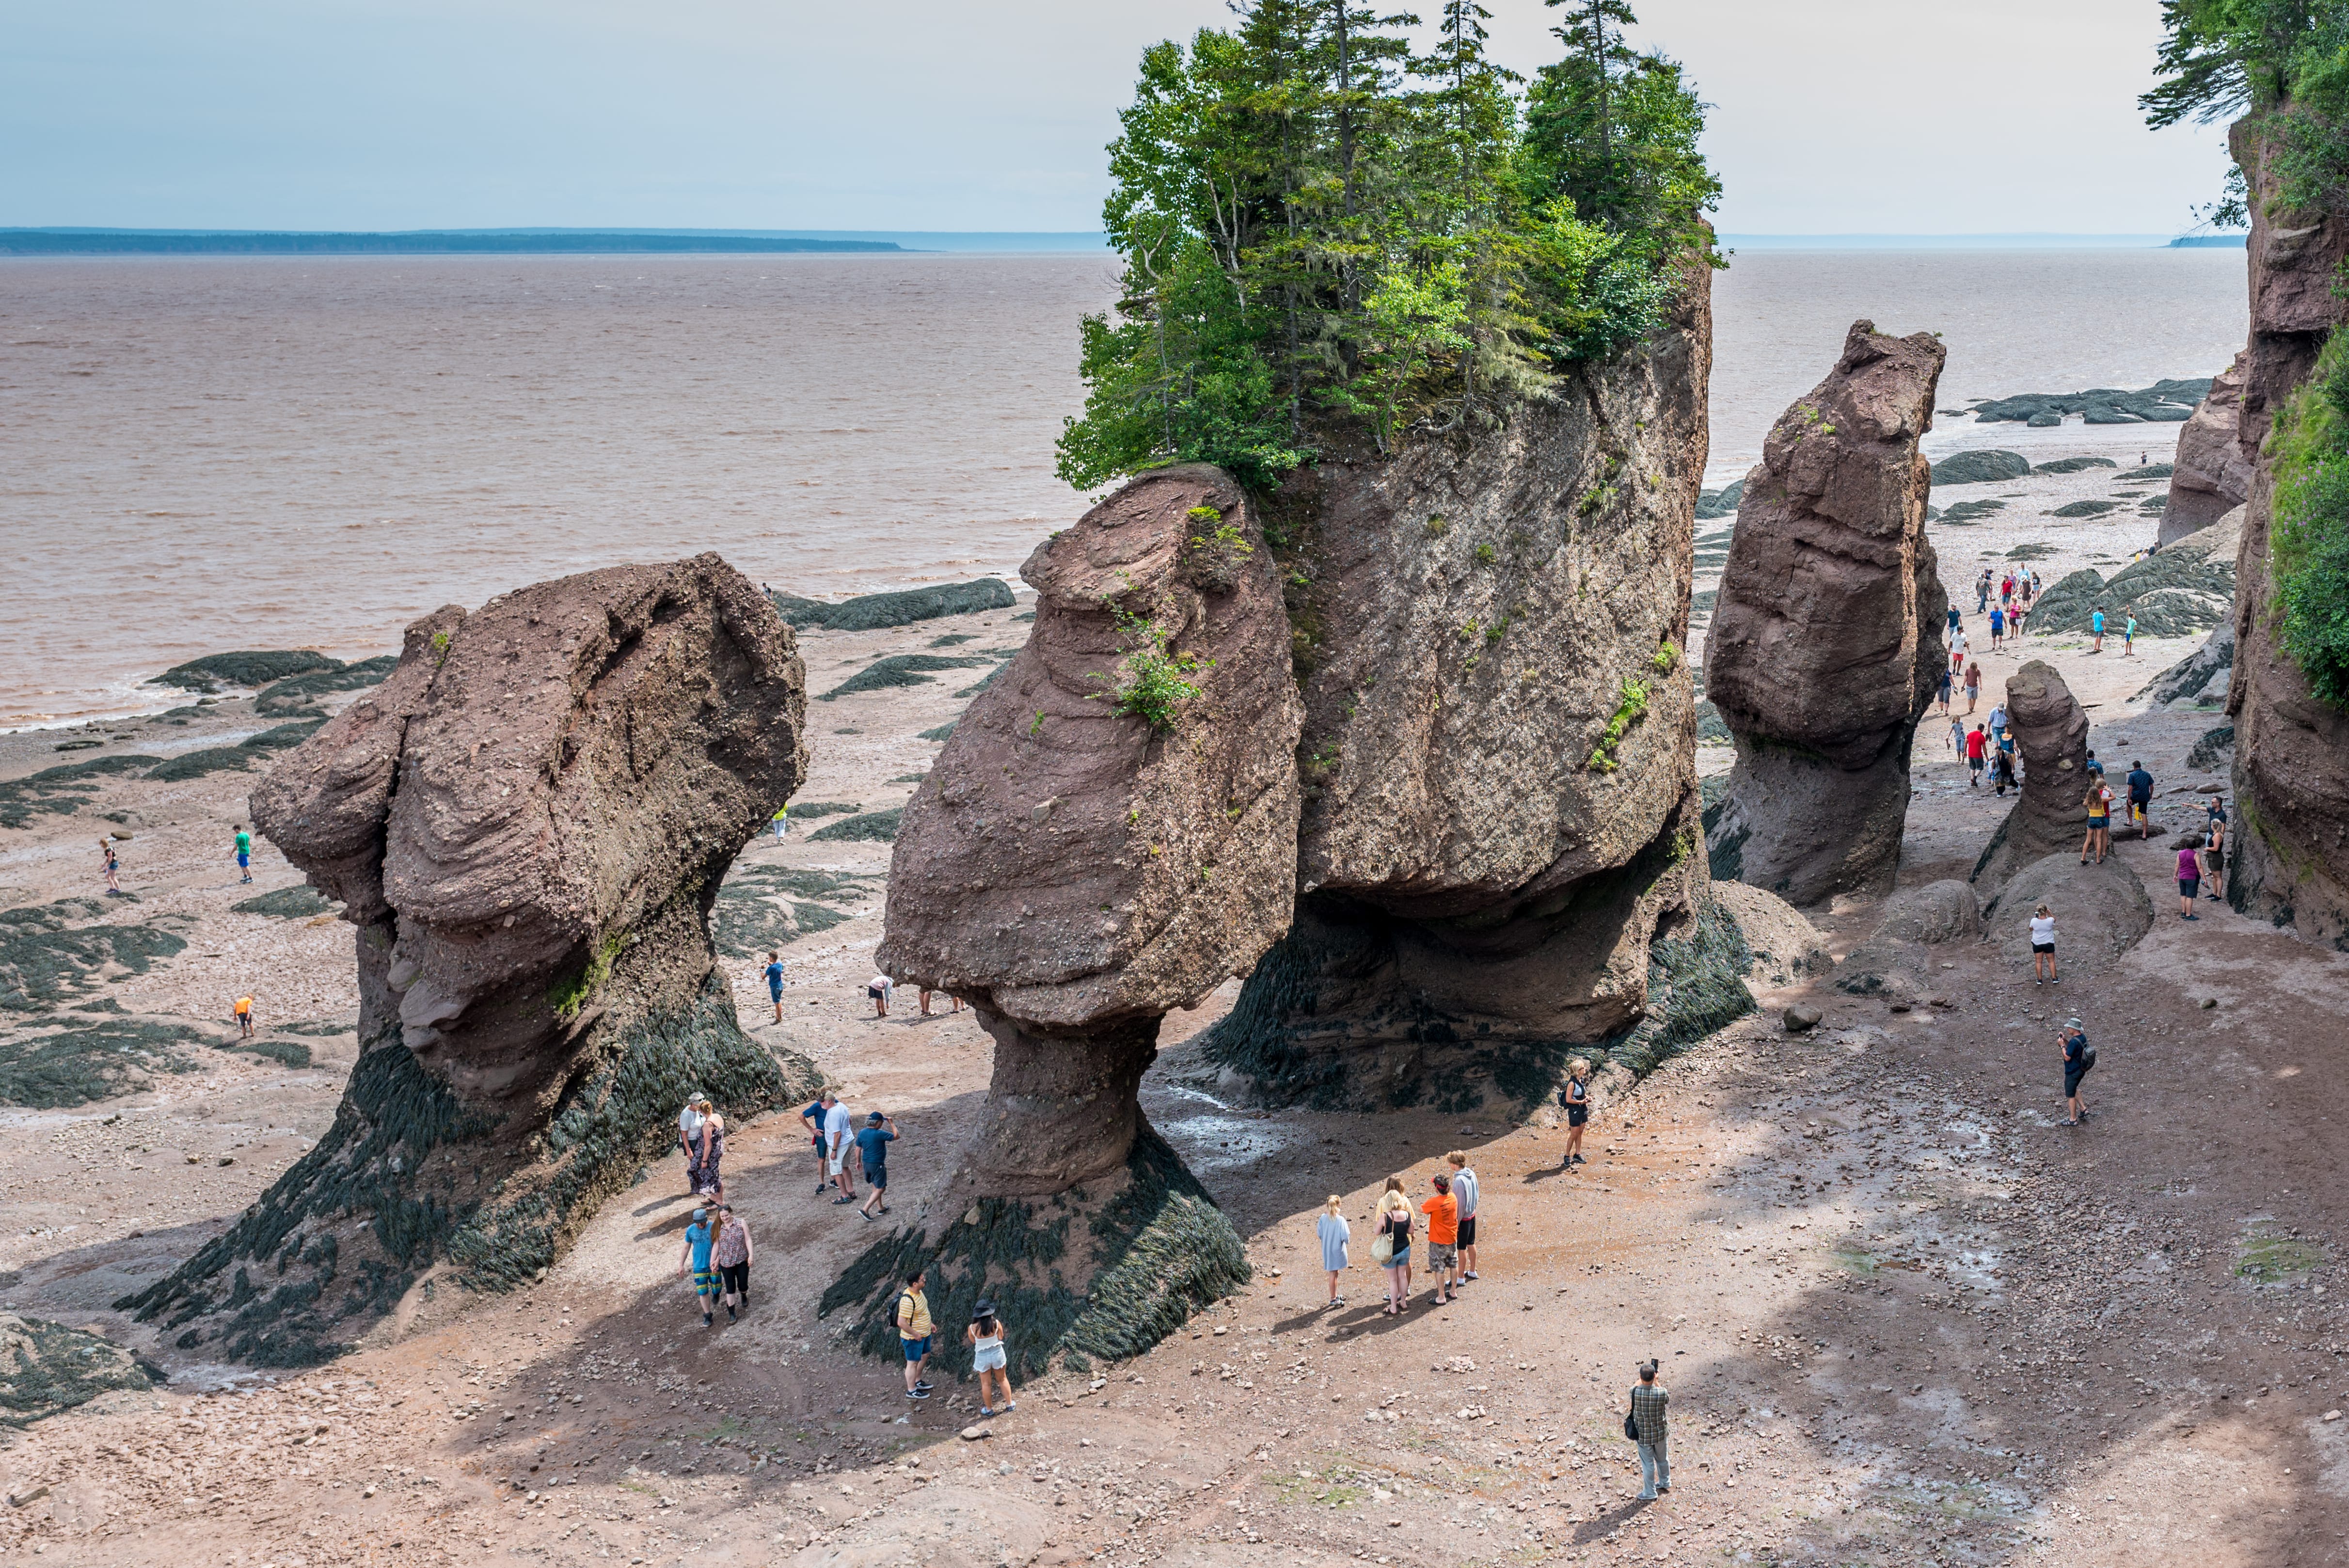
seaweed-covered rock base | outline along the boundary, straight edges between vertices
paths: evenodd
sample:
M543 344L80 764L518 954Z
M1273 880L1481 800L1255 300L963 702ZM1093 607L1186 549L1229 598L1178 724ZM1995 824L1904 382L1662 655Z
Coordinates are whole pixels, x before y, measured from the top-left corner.
M228 1230L162 1281L113 1305L176 1335L178 1347L256 1366L312 1366L347 1350L439 1264L454 1264L454 1284L496 1290L531 1282L551 1265L597 1206L669 1145L675 1109L695 1090L714 1099L731 1120L812 1093L821 1077L804 1058L774 1056L742 1035L724 984L713 975L692 1007L612 1030L515 1163L500 1118L472 1110L400 1042L397 1026L378 1035L358 1061L330 1130Z
M939 1331L935 1364L960 1378L970 1376L971 1353L960 1332L979 1300L992 1301L1006 1328L1007 1367L1016 1386L1060 1363L1075 1371L1137 1356L1180 1328L1193 1314L1247 1284L1251 1274L1240 1239L1203 1188L1144 1119L1122 1169L1046 1197L977 1199L934 1236L929 1227L903 1229L867 1250L823 1295L818 1309L823 1316L854 1308L853 1342L867 1355L894 1358L898 1355L894 1310L906 1275L918 1266L926 1274L926 1295Z
M83 1405L102 1394L120 1390L146 1391L165 1378L161 1369L98 1335L47 1320L0 1312L0 1424L22 1428L36 1420Z

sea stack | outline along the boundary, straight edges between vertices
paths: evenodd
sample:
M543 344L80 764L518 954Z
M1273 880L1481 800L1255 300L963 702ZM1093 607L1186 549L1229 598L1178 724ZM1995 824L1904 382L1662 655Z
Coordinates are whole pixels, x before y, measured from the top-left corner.
M1247 494L1222 469L1193 464L1136 478L1033 553L1021 571L1039 596L1030 641L964 714L907 810L895 842L880 965L888 974L968 999L997 1044L989 1094L948 1195L881 1253L916 1247L934 1259L933 1297L957 1310L985 1295L1001 1303L1092 1290L1098 1299L1126 1257L1175 1260L1152 1281L1144 1322L1030 1317L1029 1354L1047 1354L1057 1342L1132 1354L1247 1276L1237 1237L1142 1116L1136 1093L1168 1010L1195 1006L1226 979L1248 973L1291 921L1299 792L1295 756L1302 712L1290 670L1290 629L1270 556ZM1036 1200L1061 1196L1115 1217L1078 1253L1019 1245Z
M1995 892L2020 870L2063 850L2077 851L2085 834L2088 719L2059 673L2044 661L2032 660L2008 679L2005 701L2009 730L2015 738L2023 777L2018 798L1975 865L1970 878L1983 892Z
M445 1264L476 1289L512 1286L543 1272L600 1202L671 1141L676 1109L697 1089L734 1118L810 1091L818 1077L804 1059L772 1054L743 1035L715 962L706 918L727 866L804 779L804 674L792 633L755 586L714 554L667 564L601 570L502 594L473 614L448 607L409 627L397 670L284 759L254 793L254 822L357 929L361 1055L330 1130L228 1231L152 1288L116 1305L187 1329L177 1343L224 1358L296 1367L335 1355L396 1304L426 1271Z
M1946 661L1943 628L1948 603L1924 524L1930 468L1920 451L1946 351L1931 334L1889 337L1865 320L1854 323L1835 369L1773 426L1761 465L1748 474L1706 648L1706 692L1734 737L1739 757L1708 843L1714 875L1767 889L1801 906L1841 892L1889 892L1896 878L1909 789L1909 746Z
M1580 365L1477 438L1418 439L1388 458L1353 452L1299 471L1268 506L1282 535L1308 717L1299 754L1307 789L1295 872L1299 896L1294 931L1261 964L1206 1049L1233 1088L1266 1102L1376 1107L1538 1099L1552 1086L1569 1044L1622 1036L1649 1012L1652 944L1717 931L1698 844L1692 675L1685 650L1695 500L1705 461L1710 272L1685 268L1671 320L1609 362Z

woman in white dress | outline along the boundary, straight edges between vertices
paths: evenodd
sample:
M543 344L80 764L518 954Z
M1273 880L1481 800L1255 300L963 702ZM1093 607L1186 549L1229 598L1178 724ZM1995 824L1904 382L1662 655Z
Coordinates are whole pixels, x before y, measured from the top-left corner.
M1340 1292L1340 1273L1349 1265L1350 1228L1342 1214L1340 1196L1333 1194L1327 1199L1324 1212L1316 1223L1321 1251L1322 1265L1328 1275L1328 1308L1341 1308L1345 1303Z

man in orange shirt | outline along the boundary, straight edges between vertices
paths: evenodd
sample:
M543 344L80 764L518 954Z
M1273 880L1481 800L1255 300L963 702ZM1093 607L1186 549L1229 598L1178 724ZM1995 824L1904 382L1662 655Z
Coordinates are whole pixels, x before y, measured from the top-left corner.
M1432 1305L1443 1305L1454 1299L1455 1283L1452 1277L1457 1265L1457 1202L1450 1191L1450 1174L1440 1171L1431 1178L1434 1194L1419 1206L1428 1217L1427 1264L1434 1282Z
M253 1017L254 1000L249 995L237 998L234 1006L234 1015L239 1026L241 1039L254 1037Z

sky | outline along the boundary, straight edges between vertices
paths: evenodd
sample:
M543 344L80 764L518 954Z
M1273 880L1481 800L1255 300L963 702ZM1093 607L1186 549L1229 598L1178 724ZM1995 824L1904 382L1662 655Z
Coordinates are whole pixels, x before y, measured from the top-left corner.
M1144 45L1230 20L1222 0L0 0L0 226L384 229L523 225L875 230L1095 231L1106 182L1104 153ZM2147 131L2137 108L2158 36L2157 0L1638 0L1635 40L1681 57L1712 109L1705 148L1726 185L1717 226L1729 234L2175 232L2219 190L2226 158L2218 127ZM1487 0L1496 57L1525 72L1557 56L1556 13L1534 0Z

